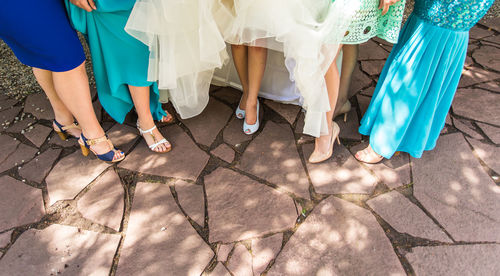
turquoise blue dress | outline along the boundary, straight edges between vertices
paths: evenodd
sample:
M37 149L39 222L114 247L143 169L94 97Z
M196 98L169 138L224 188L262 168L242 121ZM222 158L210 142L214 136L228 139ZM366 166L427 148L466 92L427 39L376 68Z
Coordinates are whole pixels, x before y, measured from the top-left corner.
M133 102L127 85L142 87L150 87L150 108L154 119L159 120L166 115L159 101L159 91L156 83L147 81L149 57L149 48L125 32L124 28L136 0L103 0L95 1L98 9L89 13L65 0L66 5L70 20L75 28L86 36L91 54L98 95L101 104L108 114L119 123L123 123L126 116L133 107Z
M381 74L370 104L362 120L359 130L361 134L370 136L370 144L376 152L386 158L390 158L397 151L406 152L416 158L421 158L423 151L434 148L443 127L458 85L466 56L470 29L483 17L495 0L416 0L414 10L401 32L398 44L394 46Z

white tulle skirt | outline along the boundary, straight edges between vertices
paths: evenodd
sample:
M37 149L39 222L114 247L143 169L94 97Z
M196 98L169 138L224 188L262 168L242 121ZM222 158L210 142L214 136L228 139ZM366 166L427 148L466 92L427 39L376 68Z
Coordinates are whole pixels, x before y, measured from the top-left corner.
M160 89L161 99L171 101L179 115L183 118L191 118L201 113L207 105L209 98L209 89L214 70L221 67L227 59L226 45L215 21L212 12L217 0L138 0L133 9L125 29L131 35L141 41L149 47L150 53L148 81L157 81Z
M347 0L337 0L332 3L328 0L216 0L217 2L213 7L213 14L219 28L226 42L232 44L264 47L284 53L286 66L293 80L303 99L303 107L306 111L304 133L317 137L328 134L328 123L325 115L330 109L329 101L324 76L336 55L340 44L349 25L353 14L357 7Z

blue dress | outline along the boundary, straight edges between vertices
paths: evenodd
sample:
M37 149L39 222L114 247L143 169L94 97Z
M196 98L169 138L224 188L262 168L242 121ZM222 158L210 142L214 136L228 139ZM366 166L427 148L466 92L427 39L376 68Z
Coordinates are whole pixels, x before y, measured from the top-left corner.
M0 38L11 48L18 59L23 63L29 66L56 72L61 72L68 71L77 67L85 61L84 51L76 33L71 27L68 20L64 6L63 0L27 0L23 1L15 0L2 1L2 6L0 9Z
M159 101L159 92L156 82L147 81L149 58L149 51L148 47L125 32L124 28L136 0L103 0L95 1L98 9L91 12L87 12L65 0L66 5L71 22L75 28L86 36L90 49L98 96L102 106L111 117L121 124L134 105L127 85L150 88L150 107L153 118L159 120L166 115Z
M465 60L468 45L469 31L487 12L494 0L416 0L414 10L403 28L399 39L388 59L381 74L370 104L361 122L359 133L370 136L370 144L374 151L386 158L390 158L397 151L406 152L416 158L420 158L424 150L430 150L434 148L443 127L458 85Z

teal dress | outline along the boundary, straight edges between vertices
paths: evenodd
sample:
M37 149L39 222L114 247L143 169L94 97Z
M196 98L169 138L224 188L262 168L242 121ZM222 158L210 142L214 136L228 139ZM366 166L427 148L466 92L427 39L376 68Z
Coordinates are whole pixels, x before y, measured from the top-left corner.
M390 158L397 151L406 152L419 159L423 152L434 148L443 127L458 85L466 56L470 30L487 12L495 0L416 0L414 10L402 30L398 44L394 46L381 74L370 104L361 122L359 133L370 136L370 144L374 151L386 158Z
M89 13L65 0L66 5L70 20L75 28L86 36L91 54L98 95L101 104L108 114L119 123L123 123L126 116L134 106L129 90L128 85L140 87L150 87L150 108L154 119L159 120L166 115L159 101L159 91L156 83L147 81L149 57L149 51L148 47L125 32L124 28L136 0L103 0L95 1L98 9Z

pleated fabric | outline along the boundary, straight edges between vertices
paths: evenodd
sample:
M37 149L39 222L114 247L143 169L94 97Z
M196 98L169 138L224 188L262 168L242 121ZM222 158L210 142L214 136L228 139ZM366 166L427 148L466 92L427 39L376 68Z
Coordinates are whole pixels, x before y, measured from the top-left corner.
M131 35L142 42L149 48L150 56L144 60L149 61L148 81L158 81L162 101L170 100L178 113L184 119L193 117L201 113L208 103L210 83L215 69L222 67L228 58L225 43L217 26L212 14L212 8L216 0L138 0L135 4L125 29Z
M331 64L357 7L347 0L338 0L333 3L329 0L219 0L214 9L214 17L226 42L237 45L244 45L262 47L283 52L286 66L303 99L303 107L306 111L304 133L317 137L328 134L328 123L325 115L330 109L324 75Z
M468 31L458 31L433 25L412 14L403 28L399 42L393 49L380 76L379 80L370 104L362 120L359 130L361 134L370 135L370 144L376 152L386 158L391 158L396 151L406 152L416 158L420 158L424 150L430 150L434 148L444 124L458 85L466 56L469 35Z
M98 96L102 106L111 117L121 124L134 105L127 85L150 88L150 108L154 119L159 120L166 115L159 101L159 92L157 84L147 80L149 51L148 47L125 32L124 28L136 0L101 0L96 2L97 10L90 12L85 11L65 0L65 2L70 20L75 28L86 36L90 49Z

